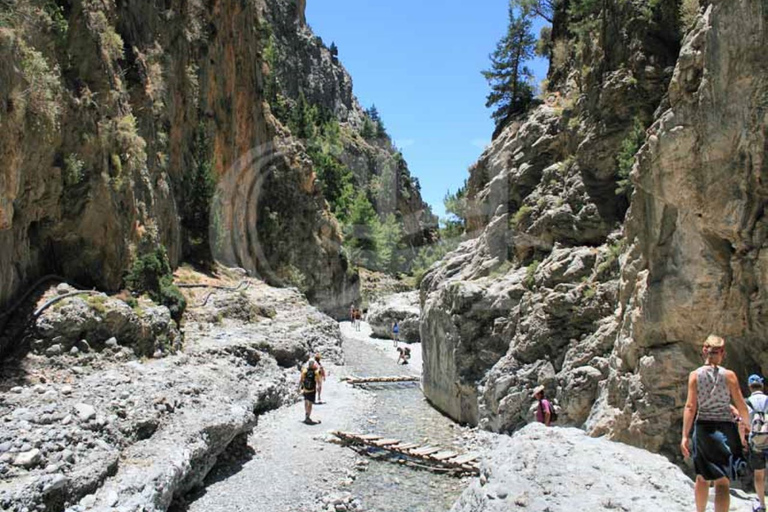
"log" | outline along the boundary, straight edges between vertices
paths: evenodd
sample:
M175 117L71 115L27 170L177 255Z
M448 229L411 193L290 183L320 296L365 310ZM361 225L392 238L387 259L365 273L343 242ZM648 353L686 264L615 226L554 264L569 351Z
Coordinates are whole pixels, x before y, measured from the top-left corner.
M346 382L353 385L357 384L380 383L387 383L410 382L420 382L420 377L398 376L392 377L351 377L346 379Z

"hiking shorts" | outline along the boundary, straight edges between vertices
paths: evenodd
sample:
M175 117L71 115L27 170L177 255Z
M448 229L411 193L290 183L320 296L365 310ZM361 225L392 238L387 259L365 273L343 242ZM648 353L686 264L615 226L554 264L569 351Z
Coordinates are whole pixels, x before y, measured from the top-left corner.
M753 470L764 470L766 467L766 451L756 451L750 450L749 458L750 466Z
M304 400L310 401L310 402L314 404L316 400L316 394L315 390L310 392L304 392L303 394Z
M730 480L735 480L743 476L748 471L748 462L745 456L738 429L737 424L732 422L710 421L696 421L692 440L693 448L693 459L696 475L701 475L706 481L714 481L724 477Z

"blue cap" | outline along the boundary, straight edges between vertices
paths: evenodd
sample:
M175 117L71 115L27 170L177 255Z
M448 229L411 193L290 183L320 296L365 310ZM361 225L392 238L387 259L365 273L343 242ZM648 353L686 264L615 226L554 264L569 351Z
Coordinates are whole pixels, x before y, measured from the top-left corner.
M758 384L762 384L764 383L764 379L760 376L756 374L752 374L748 379L748 384L751 385Z

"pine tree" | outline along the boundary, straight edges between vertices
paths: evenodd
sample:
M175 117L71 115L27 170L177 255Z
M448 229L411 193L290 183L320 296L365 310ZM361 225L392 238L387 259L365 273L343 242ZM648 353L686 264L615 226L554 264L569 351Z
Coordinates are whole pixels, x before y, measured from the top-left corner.
M511 3L509 10L509 23L507 34L498 42L496 50L490 56L492 68L482 72L492 89L487 98L486 108L497 107L492 116L496 123L497 128L503 127L511 116L525 111L530 104L533 97L533 88L531 84L533 73L530 68L526 66L526 62L533 58L536 40L531 31L532 25L531 11L527 9L519 9L519 15Z
M182 187L184 199L181 203L181 224L186 229L185 246L185 253L188 258L199 264L203 264L212 261L209 233L211 217L211 205L216 187L216 180L213 171L210 140L206 130L205 124L201 122L198 126L195 133L193 151L193 166L188 173L183 176Z
M338 63L338 48L334 41L333 43L332 41L330 48L330 52L333 64L334 63Z
M529 11L534 15L542 18L549 23L553 23L554 19L554 14L561 0L513 0L513 6L521 10Z
M372 105L371 108L366 111L367 116L369 117L372 122L374 126L375 137L382 138L386 136L386 131L383 122L377 109L375 105Z
M360 189L352 202L345 232L345 242L353 254L359 255L358 263L368 268L375 268L378 263L377 246L377 240L380 227L380 222L377 214L367 196L366 192Z

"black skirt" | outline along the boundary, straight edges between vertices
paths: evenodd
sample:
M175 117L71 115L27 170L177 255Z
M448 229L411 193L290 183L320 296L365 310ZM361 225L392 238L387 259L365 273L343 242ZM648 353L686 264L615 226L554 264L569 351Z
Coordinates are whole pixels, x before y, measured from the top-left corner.
M693 459L696 474L702 476L705 480L712 481L725 477L732 481L740 478L748 472L748 462L741 441L737 424L732 422L708 421L696 421L692 440L693 448Z

